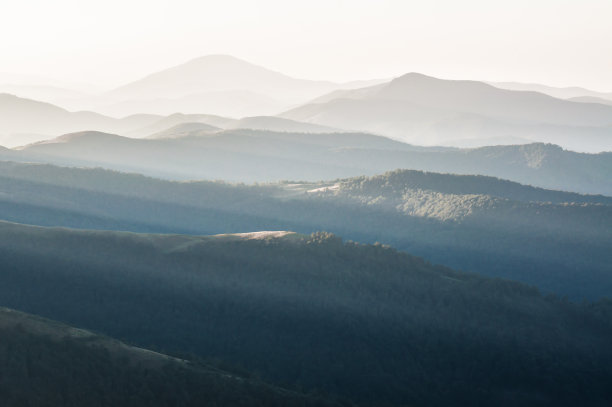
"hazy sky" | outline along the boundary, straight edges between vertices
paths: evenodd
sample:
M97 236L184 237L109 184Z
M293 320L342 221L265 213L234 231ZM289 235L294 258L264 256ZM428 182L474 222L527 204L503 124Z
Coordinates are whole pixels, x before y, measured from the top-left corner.
M230 54L296 77L342 81L396 76L410 70L447 78L529 81L561 86L576 85L612 92L612 0L423 0L419 1L401 0L220 0L216 1L96 0L0 0L0 72L27 73L74 82L88 82L104 87L112 87L205 54Z

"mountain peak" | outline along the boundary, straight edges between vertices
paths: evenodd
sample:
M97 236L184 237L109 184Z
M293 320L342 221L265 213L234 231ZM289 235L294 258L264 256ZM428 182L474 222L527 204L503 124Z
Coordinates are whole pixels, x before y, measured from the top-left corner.
M77 132L65 134L50 140L43 141L35 144L44 144L65 143L78 141L82 142L93 141L98 141L114 139L123 137L114 134L106 133L98 131L80 131L82 132Z
M394 82L408 80L441 80L441 79L431 76L416 72L410 72L393 79L391 82Z
M225 54L209 54L211 55L206 55L194 58L185 63L187 64L196 63L214 63L225 64L230 63L237 64L254 65L249 62L231 55Z

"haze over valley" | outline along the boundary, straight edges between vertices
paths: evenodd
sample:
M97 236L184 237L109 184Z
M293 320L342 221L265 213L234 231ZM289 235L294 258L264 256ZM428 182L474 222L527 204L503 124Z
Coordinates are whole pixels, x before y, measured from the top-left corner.
M9 407L260 406L332 407L603 406L612 405L612 67L604 45L612 43L611 4L603 0L493 3L480 0L416 2L351 0L299 2L268 0L118 2L28 0L1 6L0 79L0 405Z

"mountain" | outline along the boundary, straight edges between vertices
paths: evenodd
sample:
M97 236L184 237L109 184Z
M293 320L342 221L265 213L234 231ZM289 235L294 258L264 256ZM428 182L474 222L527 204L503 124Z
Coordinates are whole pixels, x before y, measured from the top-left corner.
M172 357L145 349L129 346L114 339L47 319L5 308L0 308L0 358L3 362L0 366L0 395L3 406L43 405L62 406L78 405L85 406L164 406L173 405L190 406L213 405L224 406L281 405L304 406L319 406L334 405L323 400L276 388L238 374L225 371L212 366Z
M357 90L335 93L318 99L311 103L283 113L280 117L341 128L372 132L423 145L440 145L462 139L488 137L519 137L534 141L551 142L580 151L599 151L612 150L612 106L584 104L558 99L535 92L523 92L500 89L481 82L469 81L443 80L414 73L410 73L384 84Z
M574 102L591 103L597 103L607 105L612 105L612 98L610 99L605 99L600 97L590 96L577 96L579 97L574 97L567 99Z
M138 128L159 120L159 116L143 114L132 115L121 119L116 119L91 112L71 112L51 104L23 98L8 94L0 94L0 144L6 144L12 146L18 146L60 135L66 133L87 130L97 130L111 132L123 132L129 129Z
M331 132L336 130L328 127L292 121L274 117L247 117L240 121L225 117L208 114L189 114L175 113L168 116L164 116L153 114L135 114L118 119L91 112L71 112L54 105L7 94L0 94L0 145L12 147L22 146L53 138L65 133L87 131L98 131L116 133L131 137L145 137L165 131L178 124L198 122L205 123L220 129L244 127L285 131L320 132ZM171 110L181 106L173 106Z
M608 100L612 100L612 92L600 92L578 87L555 87L538 84L510 82L489 82L489 84L499 88L511 90L524 91L533 91L546 94L561 99L568 99L580 97L593 97L602 98Z
M217 127L205 123L197 122L188 122L175 125L167 129L153 134L147 137L151 139L176 138L200 133L209 134L221 130Z
M138 112L168 114L176 112L189 113L207 113L233 117L239 117L275 114L335 89L365 86L380 81L356 81L343 84L323 81L315 81L292 78L288 76L228 55L209 55L194 59L185 63L147 76L106 93L99 100L94 110L121 116Z
M185 118L192 117L198 120L203 120L209 122L216 122L223 125L225 129L238 129L261 130L280 132L305 133L331 133L339 130L324 126L316 125L308 123L304 123L272 116L266 116L246 117L239 120L231 121L228 119L227 121L215 120L203 115L187 115L185 116L179 116ZM209 134L217 131L221 131L222 129L203 122L183 122L149 136L147 138L158 138L196 136L199 134ZM161 123L155 123L154 126L158 127Z
M612 238L612 198L540 189L490 177L427 173L403 170L372 177L359 177L327 182L244 185L221 182L172 182L99 169L66 168L43 165L0 162L0 212L5 220L38 225L93 229L115 229L149 233L218 234L257 230L293 230L305 234L320 230L327 230L361 242L381 242L423 257L430 261L486 275L522 281L539 287L546 292L553 292L579 299L608 297L612 291L612 258L608 243Z
M276 132L307 133L329 133L338 132L339 130L331 127L302 122L271 116L256 116L254 117L246 117L239 120L227 127L229 129L241 129L264 130Z
M189 114L175 113L165 117L161 117L157 120L149 124L125 133L126 136L138 138L142 138L150 136L157 133L163 132L177 125L188 123L201 123L223 129L224 129L234 124L237 120L229 118L214 115L202 114Z
M0 222L0 256L5 266L0 273L0 301L8 306L125 339L138 346L146 344L176 352L191 352L199 357L215 358L259 372L264 379L286 387L322 392L365 405L445 406L450 404L473 405L600 405L612 396L608 385L612 377L610 306L608 302L575 304L552 296L543 297L536 289L515 282L489 279L428 264L422 260L381 245L359 245L322 232L308 236L287 232L260 232L214 236L157 235L31 227Z
M354 149L383 149L389 152L409 151L413 147L386 138L363 134L335 133L326 134L286 133L238 129L218 132L208 137L184 137L177 139L133 139L109 134L103 138L98 132L84 132L26 146L18 152L16 160L46 162L64 165L97 166L126 171L136 172L171 179L221 179L246 182L297 179L317 180L362 174L364 166L350 158L342 158L343 151Z
M175 98L197 93L234 90L241 90L250 91L267 95L280 95L280 99L293 98L301 98L304 93L314 96L337 85L330 83L295 79L287 76L227 55L210 55L194 59L184 64L151 74L144 78L111 91L110 95L119 95L123 98L141 99L166 97Z
M104 143L95 131L90 138L85 131L74 140L70 137L27 146L18 151L12 150L9 160L42 162L75 166L99 166L122 171L139 172L147 175L178 180L211 179L245 182L260 182L290 180L317 181L363 175L371 175L397 169L412 169L437 172L493 176L540 187L584 193L612 195L612 153L586 154L564 150L557 146L537 143L518 146L496 146L471 149L435 148L417 147L383 137L360 133L300 133L237 129L218 132L207 137L184 137L177 139L153 140L106 137ZM177 120L180 124L184 120L219 124L220 119L210 120L196 116L180 116L161 120L147 129L148 134L166 130ZM287 125L287 122L261 119L267 124ZM229 126L237 125L232 121Z

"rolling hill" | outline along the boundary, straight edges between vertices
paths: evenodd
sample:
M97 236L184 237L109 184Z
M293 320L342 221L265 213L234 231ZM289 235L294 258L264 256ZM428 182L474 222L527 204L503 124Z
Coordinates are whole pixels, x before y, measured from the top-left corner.
M199 122L185 122L173 126L169 128L153 134L147 137L151 139L178 138L191 135L195 133L204 133L208 134L213 133L220 130L219 128L205 123Z
M0 398L5 407L54 405L58 406L166 406L170 405L193 406L211 405L224 406L280 405L301 406L330 406L335 404L320 399L273 387L239 374L228 372L212 366L176 358L148 350L127 345L107 337L47 319L5 308L0 309Z
M307 236L286 232L267 232L214 236L157 235L31 227L3 222L0 226L0 256L5 266L0 273L0 303L124 339L138 345L146 344L172 351L188 351L205 358L216 358L260 372L265 379L287 387L321 391L365 405L443 406L452 403L476 405L599 405L610 398L612 327L608 302L575 304L550 296L544 297L531 287L509 281L488 279L435 266L384 246L347 243L325 232Z
M493 176L540 187L584 193L612 195L612 153L587 154L568 151L556 146L537 143L517 146L495 146L470 149L434 148L417 147L382 137L360 133L300 133L237 129L210 134L206 137L195 136L160 140L140 140L108 135L102 140L97 132L82 132L77 135L30 145L18 151L12 151L10 160L45 162L61 165L98 166L122 171L137 172L152 176L178 180L216 179L244 182L262 182L288 180L317 181L363 175L371 175L397 169L411 169L437 172ZM267 125L279 127L287 123L264 120ZM157 131L167 130L173 122L164 119L164 126ZM215 125L212 121L196 118L190 121L200 121ZM176 119L181 123L185 116Z
M607 105L612 105L612 99L605 99L600 97L590 96L581 96L577 97L574 97L567 99L574 102L589 103L597 103Z
M24 145L34 142L56 137L63 134L73 132L95 130L120 133L133 129L141 128L159 120L159 116L144 114L137 114L118 119L87 111L71 112L51 104L18 97L8 94L0 94L0 144L6 144L11 147Z
M60 135L73 132L92 131L115 133L130 137L138 138L147 137L157 133L164 132L174 126L187 123L203 123L221 129L231 129L246 128L262 130L327 133L337 131L333 128L269 116L245 117L239 120L210 114L194 114L174 113L181 108L174 102L167 111L170 115L166 116L151 114L135 114L118 119L87 111L71 112L51 104L7 94L0 94L0 145L11 147L23 146L56 137ZM235 99L242 100L241 95L234 95L232 104L236 105ZM201 111L207 111L207 106L201 105ZM214 103L219 101L215 96Z
M538 84L529 83L507 82L490 82L491 85L504 89L523 91L533 91L550 95L551 96L562 99L568 99L582 97L594 97L612 100L612 92L600 92L578 87L556 87Z
M80 169L0 162L0 210L3 219L21 223L91 229L127 230L137 232L200 234L234 233L251 230L294 230L304 234L324 229L361 242L381 242L423 257L433 262L487 275L513 279L536 285L545 291L568 295L572 298L598 299L612 294L612 261L609 245L612 220L612 198L539 189L489 177L426 173L415 171L397 171L373 177L359 177L328 182L234 185L221 182L172 182L99 169Z

